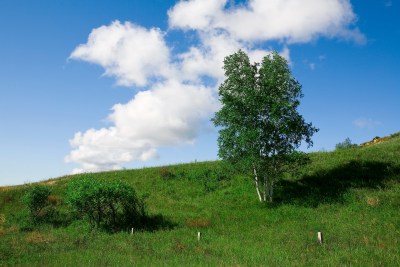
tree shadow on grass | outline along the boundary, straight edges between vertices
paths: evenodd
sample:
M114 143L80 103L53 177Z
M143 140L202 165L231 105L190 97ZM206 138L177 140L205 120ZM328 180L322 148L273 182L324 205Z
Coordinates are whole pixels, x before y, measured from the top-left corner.
M146 215L141 221L141 226L139 226L137 230L154 232L160 230L170 230L175 228L178 224L175 223L170 220L164 216L160 214L156 214L154 215Z
M312 175L307 175L298 180L294 181L282 180L277 183L275 204L292 204L310 207L315 207L321 204L344 203L344 195L350 188L364 188L377 189L385 187L385 182L395 173L400 173L400 168L386 163L371 161L360 161L354 160L339 167L328 170L322 170L317 172Z
M145 215L137 218L129 222L111 227L105 225L101 225L98 227L93 226L89 229L95 229L106 232L112 234L122 232L129 232L129 234L132 230L135 232L154 232L162 230L170 230L175 228L179 225L164 216L160 214L154 214L150 215L146 214Z

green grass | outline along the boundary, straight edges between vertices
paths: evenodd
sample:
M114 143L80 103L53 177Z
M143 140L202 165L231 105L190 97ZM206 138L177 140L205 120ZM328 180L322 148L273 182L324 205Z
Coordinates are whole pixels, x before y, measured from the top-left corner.
M259 204L251 178L236 175L222 166L220 162L205 162L136 170L127 170L94 174L111 179L123 179L130 183L140 195L146 195L147 211L154 217L155 231L125 232L110 234L99 231L90 231L86 224L78 221L57 228L49 225L43 225L32 231L23 231L21 225L26 214L21 198L31 185L27 185L0 189L0 266L220 266L400 266L400 136L394 136L391 140L376 145L329 152L310 153L311 164L300 171L296 177L281 181L277 185L275 204L267 206ZM66 187L72 175L50 181L53 194L61 199L58 208L68 216L68 208L62 201ZM317 231L324 232L325 243L321 245L317 242ZM203 232L202 240L197 241L197 231Z

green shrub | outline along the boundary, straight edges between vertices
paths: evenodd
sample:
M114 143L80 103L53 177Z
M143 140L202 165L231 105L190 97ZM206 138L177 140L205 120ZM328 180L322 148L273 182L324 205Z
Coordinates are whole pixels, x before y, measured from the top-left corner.
M175 177L175 174L174 173L170 171L168 167L161 167L159 171L160 177L164 179L171 179Z
M344 141L337 144L336 143L335 149L337 150L350 148L358 146L356 144L352 144L352 142L350 138L346 138Z
M220 164L212 166L204 166L200 168L192 168L178 174L179 177L185 178L191 181L195 181L201 183L204 187L204 192L212 192L224 186L227 181L234 175L234 170L230 164L226 162L221 161Z
M141 228L144 216L145 218L144 204L143 200L137 196L133 188L126 183L121 181L101 179L95 178L91 175L85 174L69 183L66 194L67 198L66 200L76 212L79 218L87 220L92 227L100 228L113 232L126 229L135 228Z
M36 185L31 188L28 191L24 197L24 201L27 206L28 206L29 214L31 221L35 224L40 223L45 216L42 212L49 203L48 198L50 194L50 188L46 186L40 185Z

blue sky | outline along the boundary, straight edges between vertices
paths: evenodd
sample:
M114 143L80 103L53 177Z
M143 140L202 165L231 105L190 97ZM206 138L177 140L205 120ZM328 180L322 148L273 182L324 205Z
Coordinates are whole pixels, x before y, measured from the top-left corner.
M332 149L347 137L358 144L377 136L383 136L399 131L400 69L400 54L398 47L400 36L400 2L385 0L363 1L330 0L240 1L210 0L173 1L161 0L138 1L102 0L40 0L0 0L0 163L0 185L10 185L46 179L74 172L128 168L217 159L217 133L209 121L218 106L216 95L218 84L224 79L221 75L222 58L238 48L246 50L256 62L273 48L289 59L294 75L303 86L304 97L301 102L300 113L321 130L314 137L313 151Z

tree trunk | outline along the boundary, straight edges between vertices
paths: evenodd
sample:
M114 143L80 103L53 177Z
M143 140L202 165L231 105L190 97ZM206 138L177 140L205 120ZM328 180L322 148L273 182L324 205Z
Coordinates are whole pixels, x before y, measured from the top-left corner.
M257 174L255 166L253 164L253 169L255 180L256 189L259 200L261 202L263 201L262 198L259 188L259 183Z
M269 200L272 204L273 200L273 191L274 183L272 179L271 178L270 191Z
M265 188L264 197L264 201L265 203L268 199L269 202L273 202L273 188L274 184L272 178L266 178L265 181Z
M269 185L268 183L269 179L267 175L264 179L264 194L263 201L266 202L269 195Z

